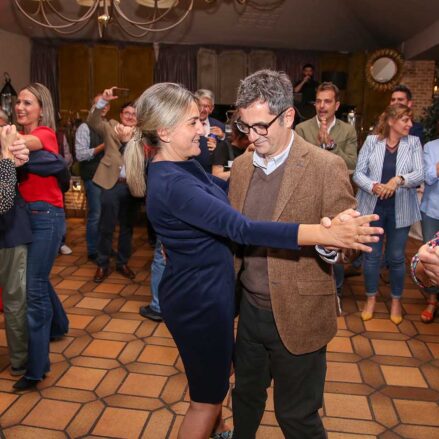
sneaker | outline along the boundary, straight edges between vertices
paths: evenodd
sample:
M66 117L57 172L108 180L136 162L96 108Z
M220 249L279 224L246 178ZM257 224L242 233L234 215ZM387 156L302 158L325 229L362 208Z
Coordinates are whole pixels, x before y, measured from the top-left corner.
M163 319L162 314L155 311L148 305L146 306L141 306L139 309L139 313L141 316L157 322L159 322L163 321Z
M60 247L59 252L63 255L68 255L72 254L72 249L65 244L64 244Z

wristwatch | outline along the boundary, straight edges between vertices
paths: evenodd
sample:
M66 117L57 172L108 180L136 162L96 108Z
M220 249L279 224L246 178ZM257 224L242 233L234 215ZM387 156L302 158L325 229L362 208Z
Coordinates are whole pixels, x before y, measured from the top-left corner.
M405 184L405 180L403 176L398 176L399 181L398 182L398 186L403 186Z

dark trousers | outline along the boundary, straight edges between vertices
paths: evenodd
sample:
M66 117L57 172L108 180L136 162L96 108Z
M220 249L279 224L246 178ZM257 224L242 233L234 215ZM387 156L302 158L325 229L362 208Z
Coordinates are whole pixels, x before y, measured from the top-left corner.
M98 256L96 261L99 267L108 267L112 249L112 244L113 236L117 223L119 223L119 238L116 265L121 266L126 264L131 256L133 227L138 204L137 200L130 193L127 184L123 183L118 183L112 188L107 190L103 189L101 193L101 212L99 224Z
M234 439L254 439L264 412L267 396L267 389L274 379L274 399L275 415L286 439L321 439L327 437L318 412L322 405L326 368L326 346L318 351L302 355L293 355L285 348L278 333L272 312L257 308L250 304L244 294L241 304L236 346L235 377L236 381L232 396L234 427Z

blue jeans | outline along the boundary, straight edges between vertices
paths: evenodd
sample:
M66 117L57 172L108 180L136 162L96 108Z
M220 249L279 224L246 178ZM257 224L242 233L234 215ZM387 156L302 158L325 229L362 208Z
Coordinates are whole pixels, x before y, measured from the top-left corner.
M436 233L437 232L439 231L439 219L436 219L428 216L423 212L421 212L422 220L421 224L422 228L423 239L424 243L425 243L432 239Z
M97 243L99 234L98 230L101 208L101 202L100 198L102 189L91 180L84 181L87 200L87 214L86 237L88 255L97 255Z
M68 320L62 305L51 284L49 278L52 267L58 252L61 240L65 230L65 217L63 209L44 202L27 203L30 210L32 233L33 240L28 249L27 274L27 309L28 331L28 361L26 375L28 379L40 380L50 368L49 353L49 342L51 336L61 336L68 332Z
M379 215L380 219L370 224L375 227L383 227L386 238L385 258L389 267L389 271L391 291L392 298L400 298L404 288L405 266L405 249L408 237L410 227L396 228L395 219L395 209L393 206L389 207L380 207L376 208L374 213ZM366 295L370 296L374 296L378 290L379 276L382 258L383 240L384 236L381 234L379 242L367 244L372 248L372 253L364 253L364 277L365 281Z
M149 305L152 310L156 312L161 313L160 305L158 296L159 286L165 267L165 261L161 251L161 242L157 239L155 247L154 255L153 260L151 266L151 282L150 287L152 296L152 300Z

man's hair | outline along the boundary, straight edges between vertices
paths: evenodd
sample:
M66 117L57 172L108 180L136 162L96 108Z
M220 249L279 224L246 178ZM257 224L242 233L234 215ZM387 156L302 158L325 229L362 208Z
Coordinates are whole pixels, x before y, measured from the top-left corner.
M339 89L334 83L330 82L324 82L320 84L316 90L316 96L319 92L328 91L333 91L335 96L335 101L338 102L340 101L340 91Z
M124 109L128 107L132 107L135 108L135 104L134 101L128 101L130 102L125 102L120 108L120 113L122 113Z
M258 101L263 103L267 102L270 114L279 114L284 110L294 105L293 94L293 87L287 73L265 69L256 72L250 75L240 82L237 94L236 105L237 108L246 108L253 103ZM283 114L279 120L283 122Z
M411 91L406 85L402 84L397 84L392 88L391 93L392 94L395 92L401 92L405 93L408 100L411 101L412 99L412 93Z
M312 68L314 71L315 69L314 65L310 64L312 63L308 63L304 65L303 64L302 70L304 70L306 68Z
M210 90L206 89L198 89L194 94L198 101L199 100L203 98L206 98L210 100L211 100L213 106L215 103L215 97L214 93Z

